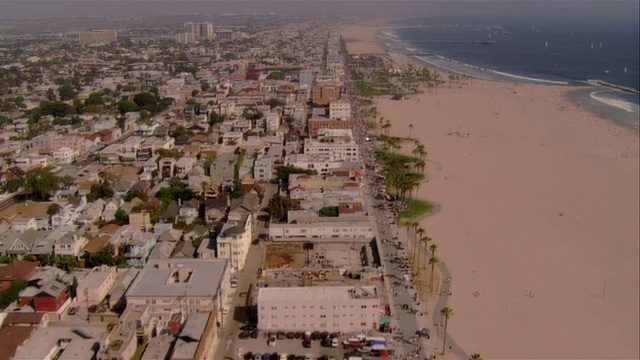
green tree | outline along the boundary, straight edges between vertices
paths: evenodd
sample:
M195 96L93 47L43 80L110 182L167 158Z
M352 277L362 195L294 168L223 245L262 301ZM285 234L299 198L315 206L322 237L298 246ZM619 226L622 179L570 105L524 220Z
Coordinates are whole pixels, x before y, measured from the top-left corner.
M156 114L158 109L157 101L156 97L149 93L145 92L141 93L135 95L133 101L137 104L140 109L148 110L151 114Z
M74 111L72 106L61 101L56 101L52 102L48 101L44 101L39 104L40 115L51 115L55 117L64 117L70 114Z
M85 106L89 106L93 105L98 106L103 106L105 103L100 93L91 93L87 99L85 101Z
M13 281L7 290L0 292L0 309L4 309L13 302L18 299L19 293L23 290L28 286L28 282L25 280L17 280Z
M46 212L49 216L49 223L52 227L53 225L52 217L54 216L54 215L59 213L61 208L60 207L57 203L52 203L47 207Z
M92 202L98 199L106 199L110 198L114 196L114 191L108 179L104 179L102 183L94 183L91 185L90 192L87 196L87 201Z
M430 281L429 286L431 293L433 290L434 278L435 270L435 266L438 262L439 260L437 257L433 256L429 259L429 263L431 266Z
M339 215L339 210L337 206L328 206L321 208L318 212L319 216L322 217L338 217Z
M193 89L191 93L192 98L193 97L197 96L200 91L201 90L195 89Z
M121 100L118 104L118 109L121 114L124 114L130 112L135 112L139 110L139 109L138 105L134 102L130 100Z
M51 172L51 167L46 167L44 168L34 168L27 171L25 175L25 190L31 200L44 201L48 200L52 193L59 189L59 178Z
M46 93L45 96L49 101L56 101L57 99L57 97L55 91L54 92L53 88L49 88Z
M300 205L298 201L285 196L277 194L270 199L268 206L264 209L271 215L272 221L281 222L287 222L287 212L290 210L299 210L301 209Z
M70 100L75 98L76 94L72 86L68 84L64 84L58 88L58 92L59 94L60 100L65 101Z
M63 175L65 176L60 177L60 184L63 189L67 189L74 185L75 184L75 180L72 176L68 175Z
M453 311L452 309L448 307L443 307L440 312L441 314L445 319L444 328L443 345L443 349L441 355L444 355L445 353L446 348L447 332L448 323L449 319L453 316Z
M123 209L122 208L118 208L115 213L114 215L116 222L120 225L125 225L129 223L129 220L127 212Z

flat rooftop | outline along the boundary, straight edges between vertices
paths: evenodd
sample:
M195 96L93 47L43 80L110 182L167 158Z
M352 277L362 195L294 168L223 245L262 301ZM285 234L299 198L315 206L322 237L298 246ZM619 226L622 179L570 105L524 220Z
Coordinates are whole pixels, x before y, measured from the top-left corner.
M158 260L150 260L133 282L126 294L127 297L155 297L200 296L205 297L214 295L220 286L227 270L227 259L160 259Z
M346 301L364 298L378 298L380 297L375 286L315 286L313 287L267 287L259 288L257 299L258 305L262 302L274 303L275 302L290 302L294 301L299 303L325 301Z

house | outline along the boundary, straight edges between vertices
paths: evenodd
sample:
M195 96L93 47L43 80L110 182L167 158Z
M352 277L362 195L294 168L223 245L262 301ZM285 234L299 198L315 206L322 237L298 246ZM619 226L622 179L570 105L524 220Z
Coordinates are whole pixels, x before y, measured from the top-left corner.
M169 259L171 256L176 246L177 241L159 241L154 248L149 256L148 260Z
M32 217L21 217L17 218L11 222L11 228L16 230L20 232L23 232L29 229L37 230L37 225L36 220Z
M180 240L182 236L182 231L177 229L170 229L164 232L165 233L160 234L157 241L160 242L176 242Z
M76 232L66 232L64 235L54 242L54 255L67 255L77 257L84 246L88 243L88 239L81 235Z
M157 237L155 234L147 232L137 232L130 235L130 237L126 240L125 253L124 255L127 260L127 265L133 266L144 267L151 252L157 241Z
M174 258L194 258L196 254L196 249L191 241L181 241L177 243L175 248L171 257Z
M106 244L108 244L110 237L109 235L100 235L94 237L90 239L87 243L82 249L79 255L81 258L85 254L95 254L102 250Z
M203 238L207 236L209 232L208 228L204 226L200 225L193 225L191 226L190 226L185 230L183 238L188 241L192 241L199 238Z
M178 214L179 218L184 220L187 225L191 224L198 216L199 212L199 208L200 202L196 199L191 199L184 202L180 208Z
M101 218L102 213L105 205L105 201L99 198L93 202L88 204L81 212L77 219L76 218L76 223L81 224L88 224L92 223Z
M24 232L18 235L13 241L9 243L5 243L6 249L6 253L10 255L19 256L23 256L30 253L36 240L42 235L39 231L33 229L29 229Z
M150 215L147 211L142 211L140 212L131 212L128 216L129 220L129 224L137 227L144 230L152 230L152 225Z
M208 222L217 221L224 219L227 213L228 208L230 204L230 201L228 197L222 198L207 199L205 202L205 217Z
M60 206L59 212L52 216L52 224L53 228L67 224L73 224L76 220L80 214L82 210L87 204L86 197L82 196L82 197L75 198L65 203L61 202L56 203Z
M170 157L163 157L158 163L158 171L162 179L169 178L173 177L173 176L175 172L176 161L174 158Z
M183 156L185 157L180 158L175 164L175 176L179 178L184 178L191 170L195 165L197 161L198 160L194 157Z
M56 277L44 284L33 298L34 309L38 312L56 312L62 308L69 299L68 288L70 284L61 278Z
M4 291L10 286L13 281L22 280L28 280L35 274L38 263L24 260L15 260L8 264L0 266L0 291Z
M104 208L100 217L100 220L104 222L109 222L115 219L115 214L117 211L124 203L122 199L118 197L114 197L106 202Z
M158 218L158 222L154 225L153 229L155 234L161 234L173 228L177 218L179 209L179 204L175 201L171 201L167 206L161 213Z

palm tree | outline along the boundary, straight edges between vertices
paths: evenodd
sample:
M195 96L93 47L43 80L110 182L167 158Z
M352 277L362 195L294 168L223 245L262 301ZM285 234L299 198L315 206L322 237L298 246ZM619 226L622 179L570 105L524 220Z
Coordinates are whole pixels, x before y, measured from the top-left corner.
M408 125L409 129L409 138L413 137L412 136L412 130L414 127L415 126L411 123Z
M432 253L432 257L435 257L435 252L437 248L437 245L435 244L431 244L433 245L429 246L429 249Z
M430 281L429 285L431 293L433 291L434 275L434 270L435 266L438 262L439 261L437 257L433 256L429 259L429 263L431 266Z
M452 309L448 307L443 307L440 312L443 317L444 315L445 321L444 326L443 347L443 349L441 355L445 355L446 344L447 334L447 330L448 322L451 317L453 313Z
M426 251L428 243L428 242L432 240L430 237L426 236L425 236L420 239L421 243L423 243L425 247L425 251L423 257L427 256L426 255ZM423 263L423 261L421 260L419 260L419 264Z
M474 353L470 356L470 360L482 360L482 356L478 353Z

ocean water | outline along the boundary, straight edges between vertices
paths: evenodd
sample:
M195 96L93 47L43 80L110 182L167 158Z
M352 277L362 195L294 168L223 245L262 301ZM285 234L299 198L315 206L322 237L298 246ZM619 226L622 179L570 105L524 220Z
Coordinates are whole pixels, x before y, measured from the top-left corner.
M539 12L529 16L525 13L516 11L498 16L478 15L435 17L417 17L397 22L398 28L381 32L378 36L391 50L410 54L427 63L443 70L467 74L481 78L525 82L576 85L593 85L592 90L577 93L573 99L604 116L632 128L639 129L640 96L636 93L640 86L640 32L637 17L609 17L596 11L583 13L579 17L549 16L553 9L547 9L546 15ZM598 85L597 80L636 91L628 92ZM553 2L546 2L551 7L555 6Z

